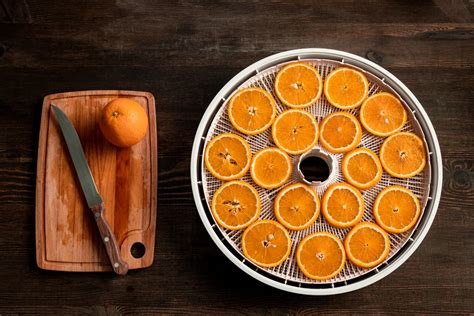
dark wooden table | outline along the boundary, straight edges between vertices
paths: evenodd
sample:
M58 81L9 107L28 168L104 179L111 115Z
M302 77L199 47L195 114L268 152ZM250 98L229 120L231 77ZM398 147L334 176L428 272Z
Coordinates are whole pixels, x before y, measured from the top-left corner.
M259 2L244 3L204 1L182 1L167 4L149 0L83 1L0 0L0 258L0 314L19 313L103 314L128 313L263 313L267 314L306 313L474 313L474 92L474 30L472 1L382 1L356 4L347 1ZM206 232L197 214L191 191L189 169L192 141L201 116L212 98L224 84L242 68L273 53L301 47L321 47L339 49L366 57L391 71L409 87L423 104L437 131L443 154L444 178L443 194L437 217L426 239L412 257L400 268L380 282L359 291L331 297L308 297L285 293L259 283L239 270L220 252ZM150 91L156 96L159 138L159 193L155 263L150 269L132 272L125 278L99 273L64 273L39 270L35 263L35 176L38 135L42 97L50 93L90 89L126 89Z

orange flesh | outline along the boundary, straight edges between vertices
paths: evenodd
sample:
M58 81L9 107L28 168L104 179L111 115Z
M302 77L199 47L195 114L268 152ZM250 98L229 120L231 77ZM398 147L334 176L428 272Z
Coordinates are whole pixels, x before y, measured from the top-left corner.
M350 222L354 220L359 214L359 201L353 192L348 189L338 188L333 191L327 202L327 210L330 216L335 220L339 222Z
M347 168L352 178L356 181L362 184L365 184L373 180L377 175L377 166L373 159L369 155L364 153L361 153L353 156L349 159Z
M353 143L354 139L357 134L357 130L356 126L353 121L349 118L345 116L340 115L336 115L328 119L324 126L322 133L322 137L334 148L342 148L348 146Z
M258 263L269 265L277 263L287 255L290 245L288 237L280 227L271 223L265 222L255 224L249 227L243 237L242 243L245 244L246 254L253 260Z
M326 92L330 97L332 101L341 106L352 106L356 100L362 100L365 96L366 90L366 86L364 81L359 74L351 70L341 70L329 78L326 82L327 87Z
M284 70L279 77L277 88L281 95L288 103L298 105L306 104L318 96L319 88L319 79L313 71L304 66L299 65L295 65Z
M237 139L230 137L223 137L218 140L209 148L208 157L209 164L220 174L224 176L230 176L235 175L242 171L246 166L249 160L247 153L247 149L243 143Z
M299 255L300 259L300 263L309 274L313 276L320 277L330 276L339 270L344 259L343 251L338 243L332 238L324 235L320 235L312 238L305 242L300 251Z
M392 95L383 93L384 94L378 94L372 97L363 105L364 109L363 108L364 121L368 126L372 130L383 133L388 133L393 132L401 128L405 121L406 113L400 101Z
M312 146L317 140L317 134L318 132L315 120L307 116L308 115L290 111L282 113L283 117L276 121L274 127L274 135L278 142L282 146L286 149L293 151L300 151Z
M314 196L303 188L299 187L288 191L283 195L279 201L279 213L282 218L291 225L296 227L301 226L307 223L313 218L317 209L317 203Z
M405 134L397 135L397 134L392 138L387 140L383 145L383 154L381 155L381 159L390 170L401 175L413 173L421 167L425 162L425 150L422 141L417 137L413 137Z
M217 215L226 225L234 227L247 223L259 213L258 206L258 198L250 188L240 184L231 184L218 193L213 204L214 210Z
M274 107L272 102L262 91L256 90L248 90L250 91L245 91L233 98L230 116L231 115L237 125L249 131L255 131L261 129L271 121L274 114Z
M375 230L367 227L363 227L356 231L352 236L349 243L350 251L352 256L356 259L364 263L368 264L374 262L378 260L384 255L385 249L385 240L383 235Z
M397 229L401 229L411 226L414 220L416 220L418 216L418 206L411 196L411 195L405 192L397 190L392 190L384 194L379 202L378 209L379 216L383 223L388 226Z
M288 171L291 167L288 163L285 157L281 154L277 152L268 151L264 152L255 158L253 170L256 178L262 183L270 185L279 183L287 177Z

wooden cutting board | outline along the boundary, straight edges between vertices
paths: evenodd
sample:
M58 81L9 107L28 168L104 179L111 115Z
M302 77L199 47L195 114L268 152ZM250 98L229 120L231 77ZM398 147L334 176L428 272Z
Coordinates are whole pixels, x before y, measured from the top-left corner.
M39 142L36 191L36 241L37 263L40 268L52 270L71 271L112 271L91 212L87 207L61 132L50 107L52 102L64 111L77 130L98 189L105 203L105 217L109 223L118 241L122 258L128 263L130 269L149 267L153 263L157 204L157 142L155 104L153 95L146 92L107 90L105 91L84 91L54 94L44 97ZM143 106L149 116L149 131L143 140L130 148L119 148L112 145L104 139L97 125L101 111L106 104L117 97L127 97L135 100Z

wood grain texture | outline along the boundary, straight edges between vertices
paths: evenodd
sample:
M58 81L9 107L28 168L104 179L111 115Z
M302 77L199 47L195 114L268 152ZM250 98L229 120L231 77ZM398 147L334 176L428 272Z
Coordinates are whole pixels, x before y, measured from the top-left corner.
M51 104L58 106L67 116L77 131L98 190L104 202L106 211L102 215L108 223L117 240L121 257L131 269L143 268L152 265L154 255L155 229L156 224L157 146L155 106L154 97L149 93L143 92L108 90L94 90L47 95L44 100L39 138L36 192L36 251L37 263L40 268L65 271L112 271L111 266L91 210L87 206L60 129L51 109ZM143 140L130 148L117 148L106 141L97 126L102 109L112 100L118 97L131 98L138 102L148 114L150 127L148 132ZM136 243L141 243L144 247L144 255L137 258L132 255L132 246ZM99 222L101 230L105 234L105 225Z
M0 313L87 314L169 313L222 314L468 314L474 312L474 236L474 145L472 138L474 131L474 25L472 1L304 1L164 1L130 0L80 1L24 0L31 18L29 23L14 23L0 17L0 224ZM436 129L443 155L444 180L442 198L433 226L418 250L395 272L373 285L355 292L329 297L307 297L285 293L260 284L239 270L222 254L209 237L198 216L191 192L189 171L192 142L201 117L209 103L222 86L243 68L263 57L282 51L301 47L324 47L344 50L371 59L391 72L407 85L423 105ZM54 92L93 89L124 89L148 91L157 96L158 162L158 204L155 261L149 269L132 271L123 279L109 273L67 273L41 270L36 267L34 213L37 145L43 97ZM0 0L11 6L14 1Z

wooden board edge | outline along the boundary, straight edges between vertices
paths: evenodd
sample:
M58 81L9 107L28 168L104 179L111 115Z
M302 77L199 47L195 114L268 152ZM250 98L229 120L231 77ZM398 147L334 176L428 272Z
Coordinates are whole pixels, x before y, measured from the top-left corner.
M49 98L49 100L60 99L74 97L90 95L104 95L125 96L129 95L134 96L141 96L145 97L150 100L150 95L154 105L154 99L153 95L149 92L142 91L126 90L79 90L81 91L63 92L47 95L44 99Z
M44 270L56 271L67 272L112 272L111 266L107 265L97 265L97 263L73 263L73 265L65 265L64 262L44 261L40 268Z
M151 250L151 254L149 258L151 258L148 262L144 262L143 268L149 267L153 264L156 245L156 221L157 215L158 181L158 151L157 153L158 145L157 120L156 113L156 102L154 97L152 93L147 92L143 92L143 95L148 99L149 103L149 116L154 120L153 124L150 124L150 140L152 143L150 147L151 149L151 163L152 171L151 175L152 179L151 188L151 212L150 225L147 230L150 235Z
M44 184L46 161L46 150L48 127L49 121L50 99L51 101L50 94L43 99L38 146L38 152L36 176L36 190L35 213L35 226L36 246L35 244L36 252L36 262L38 267L42 269L46 269L47 263L44 251L45 239L44 225L40 225L44 222L44 205L45 189Z

